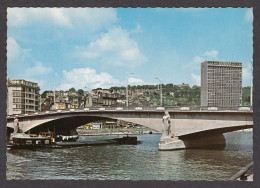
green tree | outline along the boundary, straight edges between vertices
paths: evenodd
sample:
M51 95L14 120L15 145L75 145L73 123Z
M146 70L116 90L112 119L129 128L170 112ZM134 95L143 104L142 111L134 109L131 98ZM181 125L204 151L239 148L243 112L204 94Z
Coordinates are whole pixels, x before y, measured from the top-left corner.
M74 97L73 96L69 96L68 98L70 103L71 102L72 102Z
M41 95L41 98L46 98L46 94L50 92L54 92L53 91L48 90L44 91Z
M81 89L80 88L77 92L79 96L83 96L84 95L84 91Z
M249 86L245 87L243 87L242 90L242 104L243 106L247 106L250 105L250 99L251 91L251 87Z
M69 92L76 92L75 88L71 88L70 87Z

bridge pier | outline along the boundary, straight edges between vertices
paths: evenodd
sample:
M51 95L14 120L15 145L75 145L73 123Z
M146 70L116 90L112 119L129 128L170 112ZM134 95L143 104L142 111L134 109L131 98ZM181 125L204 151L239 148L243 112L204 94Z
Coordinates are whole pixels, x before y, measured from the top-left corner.
M163 137L160 139L159 146L159 150L162 151L173 150L186 149L186 147L183 141L179 139L176 137Z
M8 143L9 142L11 133L13 133L14 130L11 128L7 127L6 134L6 143Z
M170 138L172 137L165 137L160 139L159 146L159 150L162 151L173 150L177 150L189 148L210 148L208 149L216 148L225 147L226 143L226 142L225 138L223 134L215 134L217 135L213 135L193 136L187 136L180 138L176 137Z

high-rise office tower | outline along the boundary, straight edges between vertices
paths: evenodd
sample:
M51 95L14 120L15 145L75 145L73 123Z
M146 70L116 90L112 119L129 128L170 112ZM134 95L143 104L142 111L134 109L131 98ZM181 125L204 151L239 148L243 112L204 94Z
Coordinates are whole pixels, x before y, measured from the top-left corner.
M201 63L201 106L209 106L213 107L224 106L238 106L242 105L242 62L235 62L213 61L206 61Z

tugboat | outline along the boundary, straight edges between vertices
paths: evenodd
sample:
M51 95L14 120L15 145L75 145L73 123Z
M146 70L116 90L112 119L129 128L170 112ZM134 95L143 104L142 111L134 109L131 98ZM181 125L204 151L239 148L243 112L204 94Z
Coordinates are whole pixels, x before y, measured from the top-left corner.
M38 135L36 134L15 133L11 134L11 137L9 143L8 142L7 148L12 149L25 149L44 148L55 148L60 147L56 145L54 141L54 137L52 132L41 132Z
M112 139L112 141L113 141L117 144L121 144L134 145L142 143L142 142L137 140L137 137L131 137L127 135L128 136L124 136L121 138Z
M37 135L38 134L25 134L19 127L19 122L18 118L15 118L14 121L14 132L11 134L9 142L7 145L7 148L12 149L24 149L43 148L41 147L48 148L56 148L57 146L54 141L55 141L54 137L54 133L50 132L51 131L45 132L41 132Z

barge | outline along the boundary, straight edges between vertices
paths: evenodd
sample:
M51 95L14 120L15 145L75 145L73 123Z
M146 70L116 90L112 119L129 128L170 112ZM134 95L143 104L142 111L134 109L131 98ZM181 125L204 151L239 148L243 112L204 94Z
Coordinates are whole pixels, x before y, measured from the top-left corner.
M7 148L10 149L27 149L48 148L63 148L72 147L91 146L112 145L118 144L117 145L129 144L133 145L142 143L143 142L137 141L137 137L133 137L125 136L121 138L110 139L106 140L99 140L83 142L78 142L78 135L68 136L57 135L55 138L53 133L51 132L41 132L37 135L38 134L29 134L21 133L11 134L11 137L9 143L7 144Z
M59 147L59 146L55 144L54 140L53 133L49 132L40 132L39 135L35 134L29 134L21 133L11 134L11 137L9 143L7 144L7 148L12 149L25 149L44 148L55 148Z

